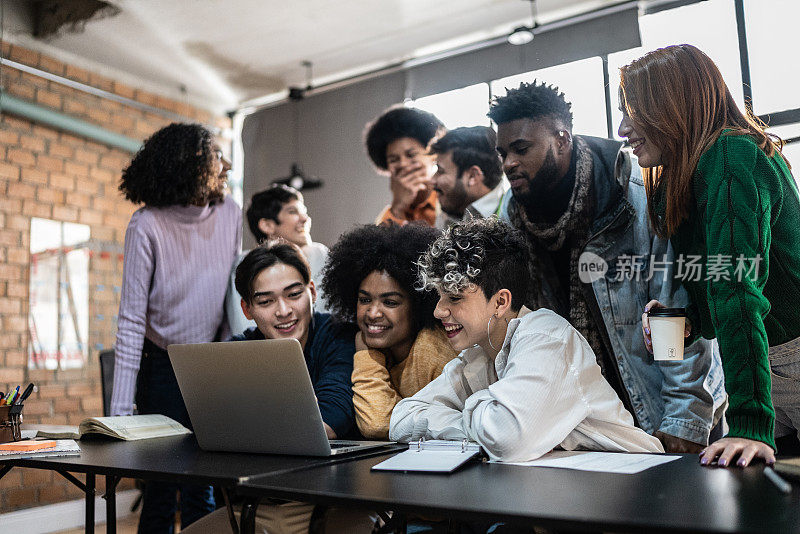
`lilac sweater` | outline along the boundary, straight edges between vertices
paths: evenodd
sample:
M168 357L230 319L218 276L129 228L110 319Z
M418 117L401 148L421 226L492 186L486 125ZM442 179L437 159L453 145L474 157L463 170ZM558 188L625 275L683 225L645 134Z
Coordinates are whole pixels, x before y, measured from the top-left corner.
M224 337L228 335L224 312L224 302L230 269L240 250L242 221L241 209L228 195L223 202L210 206L173 206L162 208L142 207L134 213L127 228L125 240L122 288L115 351L114 383L111 404L112 415L132 414L137 377L145 336L161 348L174 343L196 343L213 341L221 326Z

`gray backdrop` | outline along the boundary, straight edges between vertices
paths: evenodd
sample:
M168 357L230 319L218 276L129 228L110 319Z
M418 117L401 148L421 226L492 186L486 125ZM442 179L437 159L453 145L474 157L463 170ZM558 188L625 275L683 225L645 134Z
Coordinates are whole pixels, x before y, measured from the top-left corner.
M374 78L341 88L310 96L300 101L283 103L251 114L244 120L242 136L244 152L244 203L245 209L252 194L265 188L275 179L288 176L292 162L300 162L305 173L326 181L322 188L303 192L313 221L312 234L313 240L332 245L341 233L357 223L370 223L390 199L387 177L377 174L367 157L362 138L364 126L388 106L402 102L405 96L417 98L473 84L640 46L637 7L632 7L619 12L537 34L532 42L523 46L513 46L505 43ZM251 248L255 243L245 223L243 248Z

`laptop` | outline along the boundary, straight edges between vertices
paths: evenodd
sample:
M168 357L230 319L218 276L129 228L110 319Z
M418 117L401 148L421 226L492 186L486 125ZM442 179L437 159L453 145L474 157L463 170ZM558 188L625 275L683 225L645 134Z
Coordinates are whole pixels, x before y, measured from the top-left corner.
M203 450L314 456L329 456L382 447L393 442L331 440L327 438L300 343L294 339L272 339L266 340L193 344L174 344L168 346L168 353L199 445Z

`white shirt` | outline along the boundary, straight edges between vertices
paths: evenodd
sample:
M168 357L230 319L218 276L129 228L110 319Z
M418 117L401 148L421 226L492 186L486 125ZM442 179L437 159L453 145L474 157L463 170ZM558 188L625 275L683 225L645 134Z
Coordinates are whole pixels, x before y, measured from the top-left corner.
M659 440L634 426L632 417L602 375L592 350L584 338L564 319L550 310L542 309L532 312L524 307L517 318L510 321L502 348L493 362L478 345L468 348L446 365L441 375L412 397L401 400L393 410L390 423L389 439L405 443L417 439L472 440L481 445L492 460L503 461L532 461L558 446L566 450L585 450L627 452L664 452Z
M510 184L504 174L497 186L483 196L471 203L466 209L462 217L460 218L448 215L441 211L437 216L436 223L436 227L442 229L455 222L465 220L469 220L477 218L487 218L495 214L500 217L501 213L500 209L505 195L510 189Z

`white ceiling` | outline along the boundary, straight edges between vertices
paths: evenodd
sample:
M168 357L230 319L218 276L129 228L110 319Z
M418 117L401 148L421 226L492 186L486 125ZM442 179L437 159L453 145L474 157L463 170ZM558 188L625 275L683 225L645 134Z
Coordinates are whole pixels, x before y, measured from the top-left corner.
M300 62L313 61L313 85L320 84L401 61L502 35L521 24L530 24L530 3L523 0L109 0L122 11L116 16L89 21L80 33L66 33L42 42L31 37L31 21L22 0L3 1L5 6L5 39L133 85L220 111L234 109L247 100L282 92L292 85L304 86L306 73ZM619 0L537 0L539 23L545 23L615 3Z

